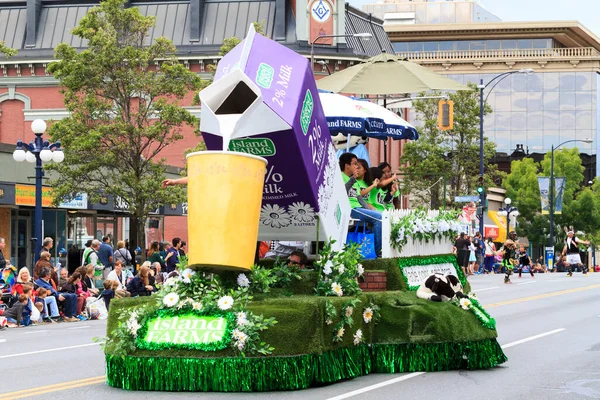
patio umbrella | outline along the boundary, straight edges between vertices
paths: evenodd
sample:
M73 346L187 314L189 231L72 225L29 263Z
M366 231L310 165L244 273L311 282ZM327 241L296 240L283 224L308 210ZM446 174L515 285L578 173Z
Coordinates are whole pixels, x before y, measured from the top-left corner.
M419 138L418 131L412 125L395 113L381 106L366 99L353 98L355 103L359 104L363 108L372 113L373 116L382 119L385 124L386 132L386 136L395 140L406 139L416 140Z
M338 93L346 93L370 95L384 95L414 93L433 90L471 90L470 88L444 76L412 62L401 60L394 55L383 53L364 62L338 72L317 81L318 88Z

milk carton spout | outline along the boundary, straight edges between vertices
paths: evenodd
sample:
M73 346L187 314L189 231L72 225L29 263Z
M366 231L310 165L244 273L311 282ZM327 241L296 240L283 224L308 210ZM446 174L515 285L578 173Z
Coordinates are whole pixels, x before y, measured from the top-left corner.
M200 92L202 131L219 136L223 138L223 150L227 150L231 139L256 135L264 133L290 129L289 125L268 107L263 101L261 91L253 81L241 70L235 69Z

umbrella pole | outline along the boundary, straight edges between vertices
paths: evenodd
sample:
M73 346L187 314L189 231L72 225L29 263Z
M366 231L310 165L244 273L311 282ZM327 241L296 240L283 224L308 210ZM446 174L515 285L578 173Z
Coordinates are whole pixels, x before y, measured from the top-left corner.
M347 137L347 146L346 151L349 152L350 152L350 134L348 134Z
M387 136L384 140L384 162L387 162L387 146L388 140ZM383 105L383 106L386 110L387 108L387 98L384 94Z

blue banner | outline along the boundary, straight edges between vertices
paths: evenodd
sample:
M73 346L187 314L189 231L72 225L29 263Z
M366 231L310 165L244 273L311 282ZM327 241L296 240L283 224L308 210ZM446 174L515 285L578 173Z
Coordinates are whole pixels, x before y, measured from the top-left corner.
M538 182L540 191L541 201L541 206L542 214L549 214L550 210L550 177L538 177ZM555 194L554 199L555 199L554 206L554 214L562 214L562 207L564 191L566 186L566 178L563 177L559 178L554 177L555 184L554 193Z

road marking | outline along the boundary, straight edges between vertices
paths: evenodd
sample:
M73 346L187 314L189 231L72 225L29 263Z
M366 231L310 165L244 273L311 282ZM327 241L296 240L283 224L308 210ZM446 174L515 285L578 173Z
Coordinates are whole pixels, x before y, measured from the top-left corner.
M35 334L47 332L47 330L40 330L38 331L33 331L25 332L25 334Z
M558 329L540 334L512 342L501 346L502 349L506 349L517 345L531 341L547 336L558 333L566 330L564 329L566 328L560 328Z
M416 372L389 380L360 389L327 399L328 400L340 400L344 399L373 390L383 387L406 380L425 374L427 372Z
M525 282L519 283L516 285L525 285L537 283L536 281L529 281L531 282Z
M98 377L88 378L80 380L66 382L23 390L1 394L0 395L0 400L18 399L26 397L35 396L52 392L61 391L84 386L92 385L105 382L105 376L96 376Z
M425 374L427 372L415 372L407 375L382 382L369 386L360 389L327 399L328 400L340 400L355 396L369 391L374 390L399 382L406 380ZM512 347L547 336L561 332L566 330L565 328L561 328L555 330L529 337L506 344L501 346L502 349L506 349Z
M67 328L67 330L71 330L80 329L88 328L91 326L87 325L84 325L75 327Z
M97 343L93 343L78 345L71 346L59 348L40 350L22 353L13 354L5 355L1 355L0 358L1 359L16 357L35 354L50 352L58 351L76 348L86 347L93 346L97 346L105 342L99 342Z
M490 288L485 288L472 290L475 292L485 291L488 290L497 289L500 287L488 287Z
M544 294L522 298L501 302L484 305L485 309L507 305L520 303L535 300L541 299L568 294L590 290L600 288L600 284L593 285L584 287L565 290Z

